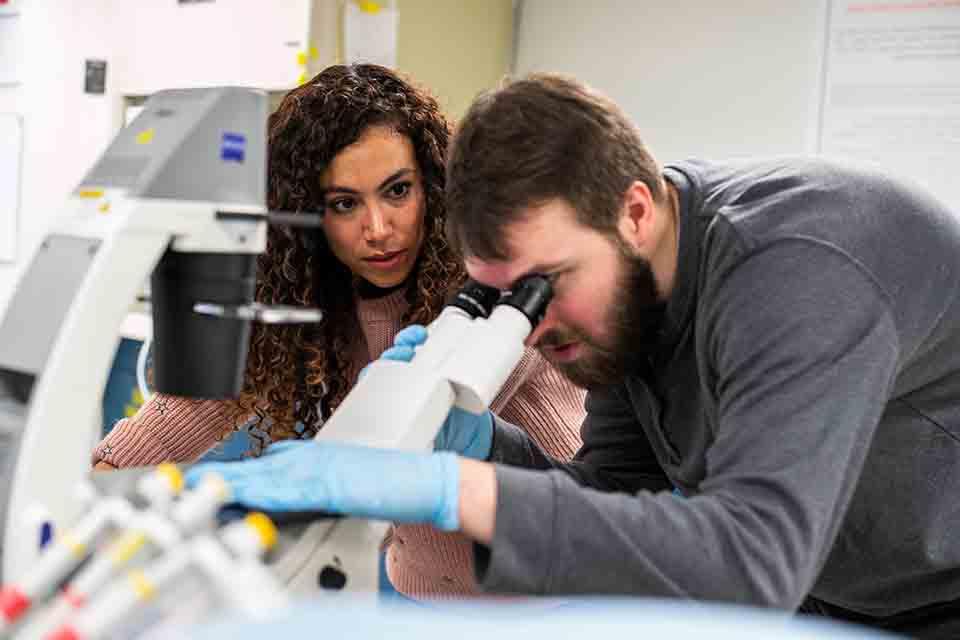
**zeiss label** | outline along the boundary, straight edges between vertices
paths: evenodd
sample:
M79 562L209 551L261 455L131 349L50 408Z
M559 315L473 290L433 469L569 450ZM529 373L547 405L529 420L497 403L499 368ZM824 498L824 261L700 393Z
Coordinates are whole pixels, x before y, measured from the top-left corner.
M225 132L222 134L221 153L221 159L226 162L232 162L243 163L245 154L245 150L246 140L244 135L235 133Z

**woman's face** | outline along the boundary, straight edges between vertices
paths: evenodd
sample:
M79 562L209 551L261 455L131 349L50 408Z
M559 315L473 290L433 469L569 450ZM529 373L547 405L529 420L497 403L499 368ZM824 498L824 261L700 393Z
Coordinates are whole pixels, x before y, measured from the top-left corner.
M325 208L323 226L328 244L336 257L356 275L379 287L386 288L398 285L408 277L416 261L423 239L425 204L424 189L411 140L388 126L372 126L365 130L359 139L335 156L321 177Z

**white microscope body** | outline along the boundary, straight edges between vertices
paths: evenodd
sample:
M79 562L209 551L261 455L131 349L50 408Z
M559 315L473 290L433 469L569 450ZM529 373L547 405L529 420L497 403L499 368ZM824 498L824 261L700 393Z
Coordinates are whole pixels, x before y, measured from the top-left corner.
M547 279L537 276L526 279L501 299L500 292L470 282L428 327L429 337L410 363L383 359L373 362L315 438L321 441L339 441L386 449L429 450L452 406L477 414L486 410L524 354L524 341L543 314L552 292ZM349 518L320 520L312 524L286 549L273 569L295 591L312 592L318 587L331 594L339 591L376 593L378 580L378 550L388 524L371 520Z

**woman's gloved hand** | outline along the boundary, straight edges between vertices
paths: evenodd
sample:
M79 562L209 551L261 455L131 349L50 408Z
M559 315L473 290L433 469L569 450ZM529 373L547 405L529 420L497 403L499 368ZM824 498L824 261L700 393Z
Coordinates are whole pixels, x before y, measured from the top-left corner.
M457 407L453 407L434 441L434 450L453 451L463 456L479 460L485 460L489 457L492 445L493 429L493 416L489 410L479 415L467 412ZM384 351L380 358L384 359L409 362L413 359L417 347L425 343L428 336L426 328L420 325L410 325L397 333L394 339L394 346Z
M430 524L442 530L459 529L459 461L453 453L418 453L378 449L339 443L297 440L273 444L261 458L236 462L198 464L185 473L188 486L196 486L203 475L212 472L222 475L232 490L234 501L251 508L269 511L322 511L396 522Z

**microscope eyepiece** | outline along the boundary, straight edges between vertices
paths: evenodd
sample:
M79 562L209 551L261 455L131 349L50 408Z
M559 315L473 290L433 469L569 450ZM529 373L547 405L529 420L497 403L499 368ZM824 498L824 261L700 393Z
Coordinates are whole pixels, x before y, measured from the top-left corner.
M531 275L518 281L508 294L501 300L499 304L505 304L513 307L525 314L530 321L532 327L536 327L541 320L553 296L552 286L549 279L542 275Z
M485 318L492 312L493 308L500 300L501 293L498 289L484 285L470 279L465 284L452 299L448 302L447 306L454 306L460 308L472 317L476 318L480 317Z

